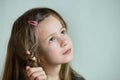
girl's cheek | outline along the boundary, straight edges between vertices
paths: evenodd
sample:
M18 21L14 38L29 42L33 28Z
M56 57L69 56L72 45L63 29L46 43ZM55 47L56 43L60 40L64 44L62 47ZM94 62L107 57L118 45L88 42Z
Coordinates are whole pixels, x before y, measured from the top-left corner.
M54 42L50 44L49 47L53 47L53 48L58 46L58 43L56 42Z

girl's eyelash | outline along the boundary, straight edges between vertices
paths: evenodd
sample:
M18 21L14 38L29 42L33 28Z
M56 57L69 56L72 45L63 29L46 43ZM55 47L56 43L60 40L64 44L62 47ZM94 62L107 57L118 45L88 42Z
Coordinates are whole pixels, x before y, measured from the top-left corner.
M48 40L50 41L54 41L55 39L56 38L52 37Z
M66 31L62 30L61 33L64 33Z
M66 30L64 29L60 32L63 34L67 33L66 32Z

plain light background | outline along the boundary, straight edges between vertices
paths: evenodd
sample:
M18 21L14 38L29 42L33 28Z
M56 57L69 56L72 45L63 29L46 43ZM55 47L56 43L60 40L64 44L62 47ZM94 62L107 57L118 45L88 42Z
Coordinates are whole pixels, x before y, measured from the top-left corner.
M74 51L75 55L73 60L71 64L72 64L73 68L81 74L88 80L120 80L120 0L0 0L0 75L2 75L3 68L5 59L7 46L11 31L13 22L21 15L26 11L29 9L36 7L48 7L53 9L60 13L64 18L66 21L68 25L69 31L69 33L72 39L74 46Z

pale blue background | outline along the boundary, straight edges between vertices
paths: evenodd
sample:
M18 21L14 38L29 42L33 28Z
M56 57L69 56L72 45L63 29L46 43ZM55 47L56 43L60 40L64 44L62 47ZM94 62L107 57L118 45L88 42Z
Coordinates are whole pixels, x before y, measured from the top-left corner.
M73 62L72 60L72 65L74 69L75 69L80 73L88 80L120 80L120 0L0 0L0 74L1 76L3 70L3 66L5 59L7 44L9 39L12 26L12 25L16 18L22 14L27 10L34 7L49 7L54 9L60 13L64 18L68 24L69 28L69 33L73 41L74 47L75 56Z

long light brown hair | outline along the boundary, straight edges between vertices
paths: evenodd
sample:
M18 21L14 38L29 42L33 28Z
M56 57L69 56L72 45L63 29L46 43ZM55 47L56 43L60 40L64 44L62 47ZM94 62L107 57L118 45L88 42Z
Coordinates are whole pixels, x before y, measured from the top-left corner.
M28 64L29 59L25 53L26 53L26 50L28 50L33 54L30 56L34 56L38 58L39 58L40 54L40 47L38 38L35 33L36 33L36 31L37 27L33 27L35 26L29 24L28 21L31 20L37 21L39 23L45 19L47 17L51 15L57 18L66 29L67 29L67 26L65 22L61 16L55 11L49 8L33 8L35 9L31 9L26 12L21 16L14 22L10 38L8 45L7 54L6 60L5 67L3 75L3 79L1 80L29 80L29 78L27 77L25 68ZM70 67L69 63L65 63L67 64L62 64L62 66L60 72L60 76L61 80L74 80L74 77L77 73ZM38 59L35 63L34 61L32 65L31 63L30 66L36 66L34 65L40 66Z

